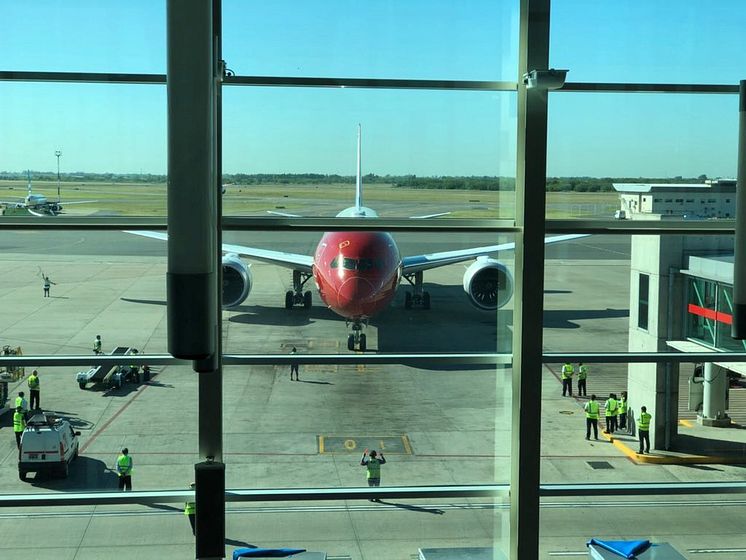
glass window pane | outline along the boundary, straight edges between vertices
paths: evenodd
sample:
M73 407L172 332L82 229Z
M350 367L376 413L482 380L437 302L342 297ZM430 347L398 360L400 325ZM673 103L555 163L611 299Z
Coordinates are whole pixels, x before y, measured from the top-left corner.
M567 80L581 82L638 82L661 83L725 83L736 84L743 78L745 67L741 54L746 48L746 39L740 31L746 23L746 16L738 1L726 0L715 3L699 0L683 3L669 0L650 3L643 0L610 3L583 0L569 3L552 3L550 58L552 67L570 69ZM717 40L702 40L702 30L717 30Z
M0 20L15 23L8 25L0 39L0 49L3 53L2 70L25 71L132 73L166 73L166 3L139 0L125 3L104 3L93 0L81 0L73 4L53 0L45 2L4 2L0 8Z
M0 199L7 215L64 214L79 216L136 215L144 216L165 215L166 131L166 90L163 86L79 84L1 83L0 100L4 108L0 138L3 148L0 152ZM46 199L30 201L29 194Z
M224 352L241 354L287 353L294 345L302 353L348 353L352 350L387 352L491 352L510 353L514 285L512 235L501 234L449 233L446 237L429 233L333 232L323 234L291 232L243 232L225 231L223 241L231 246L231 255L224 257ZM369 259L380 264L372 268L359 267ZM487 260L474 260L477 255L487 256ZM155 245L164 245L162 241L148 240ZM495 253L497 244L504 249Z
M549 191L559 191L570 211L575 197L583 204L605 203L607 194L616 195L613 183L630 184L690 183L704 185L707 178L735 178L736 166L738 95L631 94L555 93L549 99L547 170ZM625 208L632 220L639 214L654 220L649 214L694 214L698 217L724 216L713 211L716 196L695 196L679 188L672 191L660 188L637 195L661 198L661 202L650 200L643 201L635 208ZM580 215L586 217L593 215L587 206ZM676 199L693 199L693 202L677 203ZM575 213L553 216L549 217L574 217ZM613 213L598 214L610 219ZM600 206L595 211L609 212ZM702 187L703 194L713 190ZM735 197L722 195L727 200ZM620 208L618 198L615 207Z
M270 3L233 1L223 2L224 55L229 65L238 75L275 76L430 79L459 80L515 80L517 73L518 2L433 3L421 0L405 3L387 0L373 4L359 3L352 9L347 4L319 2L296 3L286 0Z
M347 89L314 89L225 87L224 91L223 166L225 187L224 215L265 214L269 211L304 216L334 216L355 203L358 122L361 126L363 204L384 217L419 217L438 214L448 217L511 218L514 214L516 125L515 94L506 92L378 91Z

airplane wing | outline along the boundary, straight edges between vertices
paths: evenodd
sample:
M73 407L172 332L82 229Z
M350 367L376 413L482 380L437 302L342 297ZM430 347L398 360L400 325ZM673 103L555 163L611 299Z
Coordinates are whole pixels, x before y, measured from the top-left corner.
M240 245L230 244L223 243L221 248L223 253L231 253L283 267L312 273L313 257L309 255L297 254L293 253L248 247ZM167 234L162 232L129 230L124 232L127 233L166 241L168 238Z
M74 204L82 204L99 202L96 200L86 200L82 201L67 201L59 203L65 206L66 206Z
M478 257L506 250L511 250L515 248L515 243L511 242L497 245L478 247L467 249L434 253L405 257L402 260L402 274L404 275L474 259ZM551 244L586 237L590 234L569 234L565 235L552 237L545 240L545 244Z

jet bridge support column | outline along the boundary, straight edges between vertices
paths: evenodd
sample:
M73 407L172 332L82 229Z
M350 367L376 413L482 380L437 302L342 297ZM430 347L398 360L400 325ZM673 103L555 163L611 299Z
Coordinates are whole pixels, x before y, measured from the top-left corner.
M702 414L698 416L698 422L704 426L725 427L729 426L731 421L726 412L726 392L728 389L728 379L727 370L708 361L704 366L704 388Z

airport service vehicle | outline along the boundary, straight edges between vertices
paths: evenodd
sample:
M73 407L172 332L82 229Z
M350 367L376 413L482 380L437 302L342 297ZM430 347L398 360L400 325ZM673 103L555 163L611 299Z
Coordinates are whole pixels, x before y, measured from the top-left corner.
M430 269L472 260L463 277L463 287L471 303L480 310L493 311L506 305L513 295L513 277L507 265L489 255L516 248L513 242L496 245L402 257L395 241L389 233L376 231L337 231L324 233L313 256L227 244L222 245L223 308L230 309L239 305L248 297L253 283L250 267L241 260L241 256L293 269L293 289L285 293L284 304L287 310L299 305L310 309L313 295L303 288L312 277L323 303L344 319L351 329L347 342L348 350L366 351L366 335L362 332L369 319L390 304L402 279L413 287L405 293L405 308L421 307L428 310L431 305L430 294L423 289L423 271ZM379 217L375 211L362 204L361 132L358 126L356 194L355 205L338 212L337 218L369 219ZM163 240L167 240L167 234L153 231L127 231L133 234ZM544 243L552 243L585 237L586 233L549 237ZM411 217L419 219L438 217L447 213ZM293 218L299 215L271 212Z
M127 365L99 365L85 371L81 371L76 374L76 381L79 385L80 389L85 389L89 383L103 383L116 388L120 388L127 380L139 380L137 376L137 369ZM137 354L137 349L125 346L118 346L109 354L113 356L120 356L132 354Z
M30 418L22 435L18 466L20 480L25 481L28 472L48 472L63 477L68 477L69 465L78 455L80 431L74 431L67 420L43 413L38 412Z

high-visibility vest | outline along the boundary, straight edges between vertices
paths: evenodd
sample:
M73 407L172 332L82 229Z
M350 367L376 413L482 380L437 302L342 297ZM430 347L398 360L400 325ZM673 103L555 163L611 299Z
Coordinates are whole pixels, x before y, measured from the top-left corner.
M618 406L619 414L626 414L627 408L627 403L626 399L622 398L622 399L618 401Z
M185 503L184 514L186 515L195 514L196 512L196 503L194 502L187 502Z
M39 390L40 384L38 376L37 376L33 374L28 378L28 385L29 389L34 390Z
M586 403L584 408L586 413L586 417L590 419L598 419L599 415L599 405L597 401L593 400Z
M129 455L125 455L121 454L117 459L117 469L119 476L127 476L131 474L132 468L132 459Z
M16 411L13 416L13 422L14 432L18 433L19 432L23 432L25 428L26 424L25 419L25 415L21 412Z
M617 400L610 398L605 401L605 416L616 416L618 411L617 404Z
M563 380L567 379L571 379L573 374L574 374L574 369L572 365L573 364L565 363L562 367L562 378Z
M94 339L94 343L93 346L94 350L99 351L101 350L102 342L100 339Z
M23 408L24 411L28 409L28 407L27 403L24 398L23 398L19 396L15 398L15 408L19 407L19 406Z
M652 415L646 412L642 412L638 421L638 431L649 431L650 424L652 417Z
M381 461L377 458L369 458L367 465L367 479L374 478L380 478L380 473Z
M588 367L584 365L580 365L579 368L578 376L578 380L585 380L587 377Z

